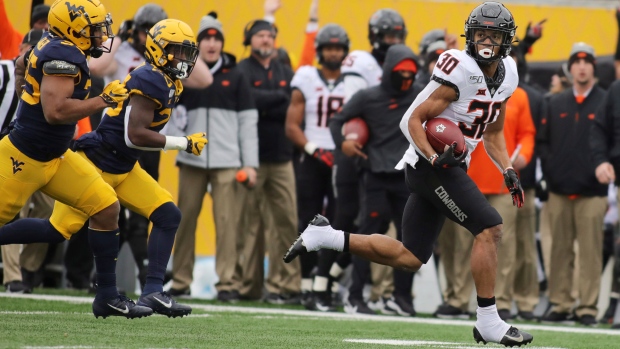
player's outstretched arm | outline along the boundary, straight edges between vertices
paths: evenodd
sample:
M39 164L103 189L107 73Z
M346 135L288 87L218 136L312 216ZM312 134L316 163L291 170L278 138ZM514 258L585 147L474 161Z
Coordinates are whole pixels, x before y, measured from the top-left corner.
M40 92L41 103L46 121L51 124L68 124L76 122L79 120L103 109L110 105L101 98L91 98L83 100L71 98L74 91L74 77L70 76L63 76L45 75L41 81Z
M434 89L428 98L414 109L409 116L407 126L411 139L414 141L416 146L424 153L423 155L428 159L436 153L428 141L425 130L422 125L426 121L436 117L442 113L450 104L457 99L456 91L451 87L445 85L441 85L432 80L420 94L423 95L425 91ZM401 129L403 127L401 121Z
M118 64L115 58L115 55L122 42L123 41L116 39L118 40L109 40L103 45L107 47L110 45L110 41L112 41L112 46L110 52L102 55L98 58L91 58L89 61L89 67L91 75L94 76L102 77L114 74L118 68Z
M183 80L182 81L184 87L199 89L207 88L211 85L213 81L213 77L207 65L202 59L198 58L192 71L189 77Z

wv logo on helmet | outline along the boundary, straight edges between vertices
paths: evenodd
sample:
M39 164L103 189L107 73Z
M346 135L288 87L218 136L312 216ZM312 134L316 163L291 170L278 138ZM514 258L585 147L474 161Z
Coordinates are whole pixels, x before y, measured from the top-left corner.
M77 18L81 16L85 11L84 6L75 7L77 6L71 4L67 1L65 4L67 5L70 19L72 22Z

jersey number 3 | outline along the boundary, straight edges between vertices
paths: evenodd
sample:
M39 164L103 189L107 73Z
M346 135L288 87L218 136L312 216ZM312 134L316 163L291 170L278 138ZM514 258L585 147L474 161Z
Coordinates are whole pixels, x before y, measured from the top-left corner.
M492 123L497 119L502 103L501 101L493 102L489 102L477 100L472 100L468 108L468 114L480 110L483 114L480 116L476 117L470 126L462 122L459 123L459 127L465 137L476 139L481 138L488 123Z

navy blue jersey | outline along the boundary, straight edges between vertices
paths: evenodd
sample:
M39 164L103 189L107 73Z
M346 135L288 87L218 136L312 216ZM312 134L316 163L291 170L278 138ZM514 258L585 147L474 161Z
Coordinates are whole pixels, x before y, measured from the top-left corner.
M163 128L170 118L172 110L178 101L183 89L182 83L178 80L173 80L156 67L146 62L130 72L125 79L125 84L130 96L127 100L121 103L114 109L108 108L100 124L94 134L87 134L81 137L79 143L90 140L100 141L103 149L97 149L89 147L85 149L86 154L93 163L103 171L116 174L125 173L131 171L143 150L128 147L126 143L127 132L126 127L129 115L129 102L134 95L141 95L157 103L149 129L158 132Z
M88 98L91 85L90 74L85 55L79 48L69 41L51 35L47 32L37 45L30 55L25 77L26 82L17 111L15 125L9 136L16 148L29 157L36 160L45 162L61 156L69 147L75 131L76 123L57 125L51 125L45 119L40 99L40 85L44 75L43 64L52 61L63 61L76 66L80 69L74 77L75 81L74 91L71 98L83 100ZM68 76L59 73L58 76Z

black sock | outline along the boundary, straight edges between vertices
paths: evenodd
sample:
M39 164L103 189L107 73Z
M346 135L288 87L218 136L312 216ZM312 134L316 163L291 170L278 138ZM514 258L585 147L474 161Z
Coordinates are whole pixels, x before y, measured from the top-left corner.
M65 241L63 235L54 228L48 219L24 218L5 225L0 228L0 245L11 244L45 243L59 243Z
M350 234L348 232L344 232L344 243L343 252L349 252L349 242Z
M153 228L149 237L148 244L148 268L145 286L141 294L146 295L155 292L163 292L163 282L166 269L172 250L177 229L181 219L181 213L174 203L168 202L159 207L153 212L149 218L153 223Z
M97 283L97 291L96 298L107 299L113 298L119 295L116 285L116 276L115 272L117 259L119 251L119 230L106 231L96 230L89 228L88 233L89 243L94 255L95 260Z
M487 298L482 298L478 296L477 297L477 302L479 307L482 308L491 306L496 304L495 297Z

